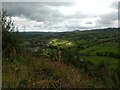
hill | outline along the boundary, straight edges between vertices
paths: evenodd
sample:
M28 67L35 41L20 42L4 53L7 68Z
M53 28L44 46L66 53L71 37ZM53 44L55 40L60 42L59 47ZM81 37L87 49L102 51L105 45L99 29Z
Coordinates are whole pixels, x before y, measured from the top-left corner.
M111 87L110 85L104 84L106 83L100 80L96 80L95 77L94 79L90 73L85 73L81 70L78 68L77 68L70 64L66 64L62 62L59 62L51 61L48 59L43 57L35 58L37 57L25 56L23 57L17 57L17 60L12 58L13 61L11 63L10 59L8 60L4 60L3 65L3 87L6 88L19 88L17 87L26 88L94 88L92 87L96 88ZM112 81L111 85L114 85Z
M78 31L78 30L71 32L21 32L17 33L19 35L18 36L22 37L23 43L22 42L21 46L23 49L23 53L20 54L13 57L3 57L3 86L4 88L8 88L12 87L14 88L18 87L39 88L84 88L112 88L119 87L120 82L119 84L120 77L119 79L120 72L119 74L120 69L118 63L119 63L118 59L120 58L120 54L118 50L119 36L120 32L119 34L120 29L118 28L109 28L105 29L90 30L82 31Z

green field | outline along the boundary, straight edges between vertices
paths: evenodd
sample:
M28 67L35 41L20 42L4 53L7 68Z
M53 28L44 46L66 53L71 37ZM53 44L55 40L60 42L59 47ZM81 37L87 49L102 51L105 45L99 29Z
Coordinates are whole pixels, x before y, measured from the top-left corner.
M118 50L118 42L106 42L108 43L104 43L97 45L92 46L88 48L84 49L79 52L84 53L89 53L90 55L94 55L98 52L103 52L101 53L108 52L119 53Z
M119 87L119 74L120 76L119 70L118 59L120 58L120 54L118 51L118 38L116 28L110 29L92 30L86 31L60 32L52 33L54 32L28 32L24 33L22 32L18 33L22 40L22 42L18 45L16 50L20 51L22 51L17 54L14 53L14 50L10 53L8 48L5 48L5 53L7 52L7 54L4 54L3 55L3 70L2 68L3 76L3 82L2 84L4 88L58 88L112 88ZM14 55L12 56L7 56L8 53L8 55ZM37 51L36 48L40 48ZM8 45L11 44L12 43L8 43Z
M118 66L118 59L108 57L94 56L83 56L85 57L80 57L84 60L88 60L97 65L98 64L102 62L106 63L106 65L107 65L112 69L116 69Z

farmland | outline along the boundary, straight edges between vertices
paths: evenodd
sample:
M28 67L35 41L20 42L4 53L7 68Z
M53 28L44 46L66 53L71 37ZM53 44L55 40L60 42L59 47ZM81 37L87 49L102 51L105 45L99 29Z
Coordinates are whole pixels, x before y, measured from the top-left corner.
M118 61L120 54L118 50L119 36L119 29L115 28L107 28L109 29L93 30L84 31L62 32L22 32L18 33L18 36L22 37L22 45L24 52L19 56L10 57L10 58L3 57L3 87L31 87L46 88L44 87L51 88L62 88L71 87L78 88L83 87L94 88L92 87L99 88L99 87L104 88L108 87L110 88L119 87L119 61Z

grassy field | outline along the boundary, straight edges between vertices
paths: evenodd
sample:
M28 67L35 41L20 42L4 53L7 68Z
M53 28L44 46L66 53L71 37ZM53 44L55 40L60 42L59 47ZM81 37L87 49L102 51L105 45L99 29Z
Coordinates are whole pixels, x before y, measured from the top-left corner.
M98 64L102 62L106 63L106 65L107 65L112 69L116 69L118 66L118 59L113 58L109 57L106 57L102 56L104 57L100 56L82 56L84 57L80 57L84 60L88 60L95 64Z
M18 57L17 60L14 58L10 59L12 60L11 62L9 58L9 60L4 58L3 65L3 82L2 84L4 88L16 88L18 87L27 88L25 87L30 88L65 88L69 87L75 88L84 87L105 87L105 85L101 82L95 83L95 82L94 78L90 78L87 74L82 74L80 70L72 65L68 65L61 62L57 62L51 61L48 59L43 57L35 58L37 57L25 56L23 57Z
M119 53L118 50L118 42L106 42L108 43L104 43L92 46L88 48L84 49L79 52L83 53L87 53L91 55L96 55L97 52L103 52L101 53L108 52Z
M25 46L24 50L22 46L22 53L18 53L18 55L14 54L13 56L4 56L2 60L3 60L2 65L2 86L5 88L59 88L112 88L119 87L120 73L119 74L118 61L117 56L119 55L118 48L118 44L117 39L115 39L116 34L115 29L111 30L107 29L105 33L104 30L83 31L83 32L79 31L75 32L53 33L31 33L25 34L21 33L21 37L24 36L25 41L22 42L22 44L26 43L26 42L31 44L27 46ZM39 47L40 50L39 50L35 52L30 48L33 47L31 48Z

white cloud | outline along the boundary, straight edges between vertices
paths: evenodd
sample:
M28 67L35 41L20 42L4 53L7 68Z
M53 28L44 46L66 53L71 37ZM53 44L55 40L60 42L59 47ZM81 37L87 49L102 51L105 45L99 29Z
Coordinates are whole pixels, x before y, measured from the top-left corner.
M18 26L19 27L19 31L24 31L31 30L35 31L33 30L39 31L41 27L42 28L46 26L44 22L36 22L38 21L28 19L24 17L20 18L22 17L12 17L12 19L14 22L15 26Z
M67 16L76 14L77 11L75 7L69 7L61 6L60 5L59 10L63 15Z
M90 0L92 1L86 0L77 0L76 4L76 8L80 11L86 14L90 14L95 15L105 14L111 12L112 10L113 9L109 8L110 3L107 2L106 4L105 0L103 3L101 0Z
M24 32L24 28L26 31L40 31L44 32L49 31L61 31L59 32L66 31L70 31L78 29L80 30L87 29L99 28L108 27L117 27L118 23L117 17L118 13L116 6L117 2L117 0L72 0L72 3L66 4L61 2L57 3L13 3L7 3L2 5L7 8L9 12L13 13L13 17L12 18L14 21L16 26L19 26L19 30Z

